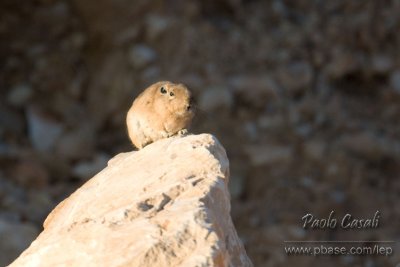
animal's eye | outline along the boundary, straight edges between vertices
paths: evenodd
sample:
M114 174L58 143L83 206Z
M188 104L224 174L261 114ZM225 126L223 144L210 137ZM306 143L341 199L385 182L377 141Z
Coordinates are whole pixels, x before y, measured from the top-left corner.
M160 91L162 94L166 94L167 92L167 90L162 86L160 89Z
M174 96L174 93L172 92L170 92L170 96Z

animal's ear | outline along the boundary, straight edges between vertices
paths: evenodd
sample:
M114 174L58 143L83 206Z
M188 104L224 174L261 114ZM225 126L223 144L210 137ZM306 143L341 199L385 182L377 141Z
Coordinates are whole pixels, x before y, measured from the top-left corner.
M164 86L162 86L160 87L160 91L162 94L166 94L167 92L167 91Z

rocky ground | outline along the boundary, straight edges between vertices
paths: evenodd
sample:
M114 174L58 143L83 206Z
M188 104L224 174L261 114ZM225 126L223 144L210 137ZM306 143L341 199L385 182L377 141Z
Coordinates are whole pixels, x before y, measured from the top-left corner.
M389 257L354 256L321 258L286 256L283 251L283 239L355 239L400 240L398 203L400 196L400 34L400 1L282 1L231 0L211 1L128 1L26 0L23 4L10 0L3 0L0 4L0 232L0 265L10 262L41 230L43 220L52 208L94 174L103 168L109 158L118 153L131 150L124 123L126 112L135 96L152 82L164 79L185 82L196 97L199 110L192 129L194 133L209 132L215 134L227 150L231 165L232 214L236 227L255 266L314 266L323 261L325 266L392 266L400 262L399 254ZM310 231L301 229L301 216L310 212L327 217L332 209L338 214L350 212L356 216L367 217L379 209L382 215L380 229L365 231ZM399 242L392 249L400 251Z

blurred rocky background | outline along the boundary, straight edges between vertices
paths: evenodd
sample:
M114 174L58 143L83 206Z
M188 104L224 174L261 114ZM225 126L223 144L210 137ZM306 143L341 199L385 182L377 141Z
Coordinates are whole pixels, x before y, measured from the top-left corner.
M185 83L194 93L199 110L192 129L194 133L209 132L215 134L227 150L231 166L232 215L237 230L255 266L361 266L393 266L400 262L400 243L392 244L394 255L390 257L374 256L310 257L285 255L283 240L400 240L400 58L400 0L335 1L243 0L196 1L126 0L111 1L45 0L0 0L0 266L8 264L41 232L43 220L53 207L106 165L107 160L118 153L132 150L125 128L126 113L136 95L154 81L167 80ZM380 228L374 230L302 230L301 219L307 212L326 218L332 209L338 217L348 212L363 218L372 217L377 209L381 212Z

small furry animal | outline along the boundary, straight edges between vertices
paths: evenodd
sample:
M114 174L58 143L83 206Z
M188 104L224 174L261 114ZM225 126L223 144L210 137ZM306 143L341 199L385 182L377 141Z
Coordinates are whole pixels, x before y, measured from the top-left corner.
M128 112L126 122L129 136L134 146L140 149L149 144L163 138L167 138L174 135L187 132L189 126L194 115L194 111L191 93L184 84L177 84L167 81L161 81L150 86L141 93L134 101Z

